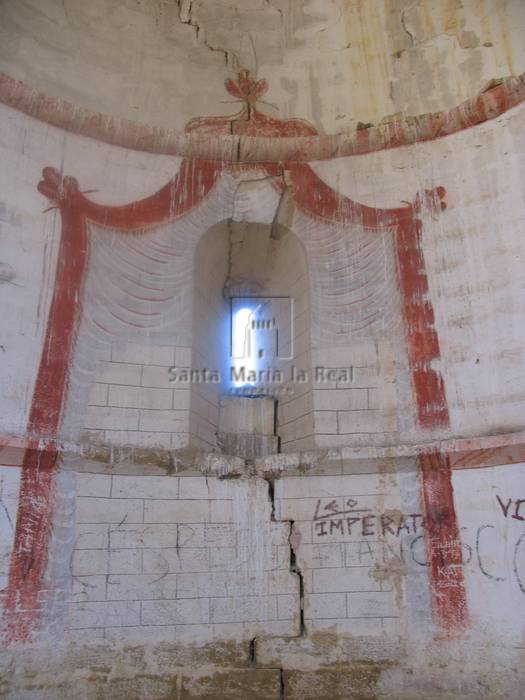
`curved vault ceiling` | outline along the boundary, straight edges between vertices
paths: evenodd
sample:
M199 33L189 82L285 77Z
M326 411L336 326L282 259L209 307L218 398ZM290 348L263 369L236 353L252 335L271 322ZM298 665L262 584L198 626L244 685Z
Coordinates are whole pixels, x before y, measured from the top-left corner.
M197 115L231 114L239 108L224 91L224 80L243 66L268 79L270 85L265 112L283 118L298 116L308 119L324 134L354 129L358 122L377 123L392 113L419 114L447 109L475 95L493 78L522 73L525 69L525 17L522 0L378 0L89 0L3 0L0 4L0 70L34 88L86 108L135 121L182 130L186 122Z

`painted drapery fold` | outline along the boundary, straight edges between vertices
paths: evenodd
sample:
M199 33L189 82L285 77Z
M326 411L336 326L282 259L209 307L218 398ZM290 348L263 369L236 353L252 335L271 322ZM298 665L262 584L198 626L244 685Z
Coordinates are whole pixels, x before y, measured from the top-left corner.
M83 289L89 258L88 222L136 235L145 235L151 227L185 216L212 191L222 173L253 167L248 165L237 166L217 161L185 159L175 177L156 193L142 200L119 206L105 206L92 201L72 176L62 176L55 168L45 167L38 189L61 214L62 228L54 290L26 433L36 443L26 450L23 461L18 513L4 616L10 642L30 641L38 622L41 587L46 568L56 468L60 452L58 437L68 391L70 365L82 313ZM287 187L296 207L312 218L345 225L356 223L374 233L388 228L395 231L395 244L412 385L419 428L424 429L448 428L449 420L444 380L435 366L439 356L439 342L434 325L434 313L429 298L421 236L421 209L426 206L434 214L444 208L444 189L440 187L416 196L412 202L396 208L384 209L366 206L340 194L321 180L307 163L264 163L264 169L280 190ZM265 81L255 81L243 70L237 83L228 80L227 89L245 105L234 117L209 117L192 120L187 127L188 132L225 135L231 133L279 138L316 135L314 127L301 120L280 120L268 117L257 110L254 105L267 88ZM461 551L450 483L450 469L439 459L420 459L423 499L427 521L427 548L432 553L432 539L443 540L443 514L449 523L447 546L440 549L441 567L456 566ZM446 630L464 629L467 617L462 573L457 572L454 593L446 605L442 604L443 589L435 600L436 621ZM431 565L432 589L441 583L438 567ZM38 439L43 437L52 443L45 451L38 449ZM447 498L447 508L438 507L438 500Z

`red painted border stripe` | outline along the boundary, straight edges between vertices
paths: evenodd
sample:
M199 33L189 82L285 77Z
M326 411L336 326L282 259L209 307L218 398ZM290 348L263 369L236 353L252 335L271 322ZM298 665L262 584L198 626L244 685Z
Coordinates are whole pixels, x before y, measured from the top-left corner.
M448 428L450 423L444 378L432 364L441 358L433 308L429 298L429 289L422 244L422 224L419 217L410 222L403 222L397 229L397 253L411 378L416 399L418 423L422 429ZM436 622L441 631L449 635L460 634L468 625L467 604L462 565L462 548L453 497L452 474L449 459L438 453L428 453L418 457L425 525L426 545L429 567L432 606ZM427 191L425 204L434 212L444 208L445 189L440 187L431 192ZM417 202L418 209L422 202Z
M425 521L425 532L427 555L431 581L431 592L433 609L436 619L442 631L452 635L463 632L468 627L468 613L462 561L462 546L454 504L452 482L452 472L448 458L438 453L430 453L417 458L422 482L421 489Z
M82 306L82 292L87 262L86 226L84 216L65 204L61 210L62 228L54 290L27 429L29 438L37 441L40 436L57 438L68 382L69 368ZM17 518L4 613L7 642L27 642L40 614L40 586L45 573L53 507L53 500L57 455L56 450L41 450L30 448L25 451L22 467Z
M181 215L197 204L212 188L223 166L207 162L184 162L177 178L150 198L121 207L107 207L93 203L84 196L73 178L62 178L56 170L47 167L38 189L61 209L63 226L56 282L28 427L29 436L57 437L67 388L69 365L80 315L82 291L87 261L86 218L126 230L139 229ZM423 429L448 425L448 412L443 380L431 366L431 362L440 356L431 303L425 300L428 288L421 244L421 223L418 217L420 202L396 209L378 209L367 207L335 193L307 165L289 166L293 193L298 206L315 216L332 221L355 222L371 229L396 227L404 315L406 320L410 369L418 408L418 420ZM10 641L28 641L38 620L40 588L45 571L51 519L56 451L37 453L27 449L24 459L19 509L5 614L5 619ZM434 550L430 550L433 598L439 624L449 630L454 619L461 628L467 617L462 576L456 578L453 593L446 592L442 572L455 567L461 556L461 545L457 536L457 526L453 503L450 466L440 461L429 463L422 458L420 462L426 511L430 524L430 543L440 542L440 568ZM431 203L445 195L440 188L436 192L426 193ZM445 524L439 514L445 496L447 500Z
M83 289L88 260L87 219L126 230L139 229L178 217L197 205L212 189L221 171L221 166L213 163L183 162L178 175L161 190L145 200L120 207L108 207L91 202L80 192L77 181L71 177L63 177L55 168L45 168L38 189L61 211L62 227L54 289L27 428L27 437L36 444L25 450L22 466L16 528L3 616L6 643L29 642L38 625L43 601L42 584L47 564L53 510L54 490L58 450L57 440L68 388L70 365L82 311ZM46 449L36 449L40 438L46 439Z
M170 128L157 127L114 117L80 107L59 98L50 97L0 72L0 102L32 117L66 131L132 150L203 160L254 163L305 162L364 154L432 140L450 135L497 117L525 100L525 74L507 78L475 97L449 110L415 117L409 117L361 130L330 135L269 138L254 136L205 133L183 133Z
M433 308L429 298L429 289L422 244L422 223L418 217L410 221L403 221L397 229L397 252L410 373L416 402L418 424L422 429L449 428L450 421L444 380L441 373L432 366L441 356ZM449 459L438 453L431 453L418 456L418 465L421 481L421 495L425 517L426 548L428 557L432 606L436 623L441 631L449 635L460 634L468 625L467 604L462 565L462 548L453 497L452 474ZM446 193L443 187L425 193L425 205L435 212L446 207L442 199ZM420 209L421 203L418 199L416 209Z
M9 578L4 606L3 623L6 644L31 641L46 601L42 584L48 560L48 549L51 532L57 460L57 452L45 452L35 449L29 449L25 452L21 476L14 544L11 556Z
M410 221L403 221L397 228L396 250L399 268L403 310L410 372L416 401L419 426L424 429L432 429L449 426L449 415L444 380L440 373L431 364L440 358L439 340L434 325L434 312L429 297L429 289L422 246L422 224L420 219L415 217ZM445 194L444 188L436 188L435 193L427 192L427 204L434 208Z
M435 213L444 207L445 190L441 187L425 192L424 203L419 196L412 205L395 209L380 209L367 207L340 195L319 179L308 165L293 165L289 167L292 192L296 204L311 216L325 220L360 225L376 231L382 227L395 229L397 255L410 375L416 404L418 426L425 430L449 427L449 415L444 378L433 365L440 357L439 339L434 324L434 312L429 296L429 288L422 245L422 225L419 215L423 204ZM427 517L427 545L432 603L436 623L444 633L453 634L464 630L468 622L466 596L461 566L462 551L453 499L450 463L447 459L432 455L423 455L418 458L424 507Z

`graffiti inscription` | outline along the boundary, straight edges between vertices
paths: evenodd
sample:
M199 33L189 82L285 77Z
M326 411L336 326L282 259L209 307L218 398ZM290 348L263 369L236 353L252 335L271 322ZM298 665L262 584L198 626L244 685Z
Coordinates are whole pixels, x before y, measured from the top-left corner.
M378 513L369 508L360 508L358 502L353 498L347 498L342 506L336 498L322 505L322 500L318 499L313 519L315 533L318 538L335 533L351 536L358 535L365 537L383 537L388 534L399 537L401 533L415 534L423 523L423 517L421 513L412 513L408 515L392 511Z
M510 512L510 517L516 520L525 521L525 507L523 510L523 514L520 513L521 507L525 503L525 499L517 499L513 500L513 498L503 499L498 495L496 495L496 499L498 503L501 508L504 517L509 517L509 510Z
M460 571L468 565L473 566L487 579L496 582L506 581L509 577L515 581L521 592L525 594L525 530L515 536L515 541L510 542L511 559L506 564L497 562L496 554L500 551L498 528L493 523L483 523L474 529L460 528L461 540L443 540L425 537L425 520L421 513L404 513L394 510L376 511L359 503L355 496L335 499L317 499L313 518L313 533L315 542L352 541L356 548L356 562L361 565L373 565L377 560L395 557L405 564L413 563L416 567L428 567L429 558L427 548L431 547L443 562L439 572L440 577L439 588L456 587ZM496 496L501 513L505 519L525 521L525 499L504 498ZM462 562L450 563L448 555L450 551L457 551L458 546L462 553Z

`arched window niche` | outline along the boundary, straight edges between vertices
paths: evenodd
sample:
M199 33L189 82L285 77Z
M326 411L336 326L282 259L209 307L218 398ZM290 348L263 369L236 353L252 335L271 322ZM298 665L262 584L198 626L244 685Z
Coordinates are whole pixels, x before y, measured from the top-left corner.
M311 359L309 286L305 251L299 239L287 228L270 224L227 220L212 227L200 238L195 251L194 266L192 341L190 388L190 441L194 446L249 458L285 451L311 448L314 444L314 425L312 409L312 364Z

